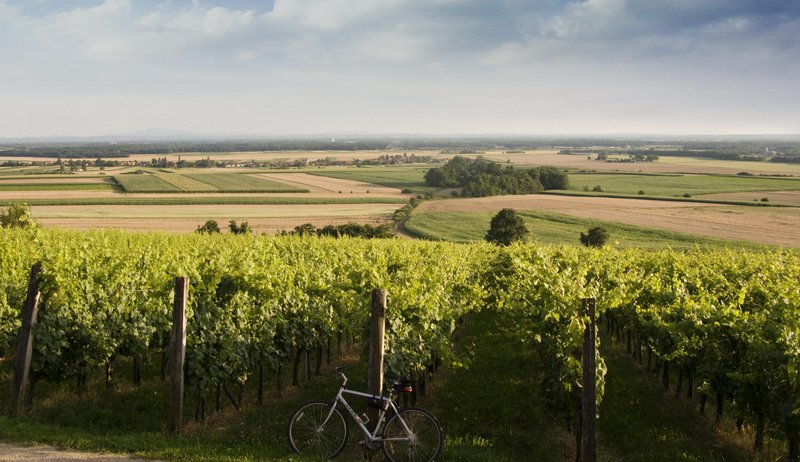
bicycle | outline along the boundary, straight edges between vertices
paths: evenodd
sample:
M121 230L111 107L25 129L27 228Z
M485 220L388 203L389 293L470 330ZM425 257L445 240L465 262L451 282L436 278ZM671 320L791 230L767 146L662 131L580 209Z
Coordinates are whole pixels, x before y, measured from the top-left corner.
M327 459L337 456L345 447L348 437L348 426L342 414L337 408L340 403L354 420L364 435L363 443L367 450L381 447L386 457L390 462L401 461L433 461L440 454L443 442L442 428L436 418L428 412L419 408L406 408L399 410L393 402L399 392L408 393L413 391L409 379L394 379L389 396L378 396L346 388L347 378L342 367L336 367L336 372L342 376L343 382L332 402L315 401L307 403L300 407L288 421L288 437L290 445L295 452ZM378 409L378 419L373 432L368 429L365 421L351 407L343 395L350 395L366 398L369 406Z

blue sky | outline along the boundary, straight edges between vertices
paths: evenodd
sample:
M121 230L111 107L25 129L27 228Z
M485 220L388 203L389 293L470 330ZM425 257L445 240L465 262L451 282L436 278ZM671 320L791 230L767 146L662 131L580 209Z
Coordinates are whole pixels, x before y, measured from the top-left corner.
M620 134L800 134L800 0L527 0L197 0L192 2L172 0L0 0L0 137L66 135L89 136L157 129L209 134L293 135L308 134Z

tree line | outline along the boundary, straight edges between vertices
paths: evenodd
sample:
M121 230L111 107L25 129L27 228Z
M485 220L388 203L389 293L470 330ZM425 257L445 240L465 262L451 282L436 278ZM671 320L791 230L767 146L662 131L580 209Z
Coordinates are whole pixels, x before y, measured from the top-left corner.
M461 188L461 195L468 197L479 197L510 194L526 194L537 193L545 190L564 189L568 188L568 177L566 173L558 168L545 166L528 169L515 169L512 165L504 166L498 163L487 160L481 157L472 159L456 156L441 167L430 169L425 175L425 181L428 186L443 188Z

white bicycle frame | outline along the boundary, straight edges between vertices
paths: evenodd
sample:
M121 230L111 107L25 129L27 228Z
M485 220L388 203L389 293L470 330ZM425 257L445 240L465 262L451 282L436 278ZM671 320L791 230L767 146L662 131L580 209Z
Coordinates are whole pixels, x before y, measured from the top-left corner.
M362 432L370 443L383 442L410 442L414 445L416 437L400 415L397 408L389 397L378 396L345 388L347 377L342 374L344 381L335 398L327 417L320 427L321 431L334 413L338 403L341 403L358 425ZM380 408L379 411L378 420L374 430L371 433L361 418L352 408L343 396L345 394L367 398L380 398L388 401L390 407L387 409ZM405 430L408 436L404 438L383 438L378 435L383 426L388 409L393 411Z

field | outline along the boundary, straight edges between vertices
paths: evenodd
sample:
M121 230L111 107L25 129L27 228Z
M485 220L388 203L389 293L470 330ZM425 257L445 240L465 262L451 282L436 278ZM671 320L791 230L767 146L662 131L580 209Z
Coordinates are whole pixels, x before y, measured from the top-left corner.
M165 181L156 175L148 174L133 174L129 175L119 175L114 177L115 180L125 192L136 192L140 193L145 192L149 193L176 192L182 191L182 189L169 182Z
M592 220L621 223L707 237L795 247L800 246L800 235L796 231L800 225L800 208L757 207L666 201L594 197L543 195L509 196L433 201L423 203L414 213L469 212L497 213L501 208L511 208L521 211L537 211L552 212ZM470 229L473 225L469 220L462 225Z
M144 174L118 175L114 177L126 193L199 192L207 192L212 191L228 193L267 193L306 192L306 190L288 185L245 174L223 173L207 173L203 174Z
M760 174L800 175L800 167L779 164L667 158L651 163L604 163L578 155L560 155L554 150L515 152L492 150L475 154L510 165L553 165L570 170L570 194L585 196L572 198L549 195L486 199L451 199L445 190L446 201L426 201L405 226L413 234L439 239L472 240L484 235L487 216L505 206L540 214L540 218L527 217L539 231L541 242L561 242L573 244L575 233L595 220L623 227L614 232L621 246L685 246L697 242L733 241L792 246L800 245L794 234L800 202L800 179L789 177L764 177ZM78 174L29 174L48 171L43 167L0 168L0 205L22 200L32 205L34 217L46 225L80 228L107 227L191 231L206 219L248 221L260 232L273 232L307 222L317 225L338 224L353 221L368 223L388 222L393 212L413 195L436 192L424 184L423 176L429 167L420 165L310 167L279 170L241 167L170 169L125 166L100 169L93 167ZM363 160L401 153L392 151L300 151L249 153L182 153L167 157L186 159L284 160L313 159ZM445 160L455 155L432 149L407 152ZM112 176L124 194L108 189ZM745 203L789 208L739 206ZM280 210L299 206L291 216ZM683 202L653 201L661 197ZM734 175L749 170L753 176ZM603 192L590 191L599 185ZM143 161L153 156L140 156Z
M491 151L481 154L485 157L503 163L510 163L516 165L547 165L582 171L649 173L721 174L735 175L741 172L748 172L756 174L800 176L800 164L787 164L764 162L730 161L681 157L661 157L655 162L627 163L612 163L595 160L595 155L589 160L586 155L563 155L554 150L528 151L524 153L506 153L502 151Z
M649 196L682 196L687 193L692 196L743 192L790 191L800 191L800 179L788 178L764 178L745 176L700 175L647 175L625 174L588 174L574 173L569 176L570 190L581 191L599 186L603 193L637 195L640 191Z
M224 225L233 220L238 222L247 221L256 232L274 233L281 230L289 230L301 224L310 223L320 227L329 224L343 224L351 221L374 224L385 221L398 206L397 204L364 203L325 203L318 204L258 205L247 204L241 205L230 204L220 205L205 204L199 205L86 205L60 206L34 206L34 216L43 226L66 227L81 229L91 229L112 227L136 230L157 230L179 232L191 232L206 221L213 219Z
M106 178L100 177L88 177L84 176L76 177L64 175L58 176L37 175L24 177L11 176L7 177L0 176L0 192L9 191L20 191L24 192L33 191L109 191L113 188Z
M402 197L402 191L396 187L377 182L345 175L323 175L313 171L307 173L263 173L258 176L301 187L312 193L323 194L352 194L364 197L373 197L377 196L388 197Z
M529 240L534 243L548 245L567 245L578 246L580 233L594 226L603 226L609 233L613 247L658 248L689 249L697 247L732 247L757 248L746 243L667 231L662 229L624 224L608 221L584 219L550 212L525 211L519 212L531 234ZM493 212L423 212L414 214L404 225L403 229L413 236L426 239L460 242L482 241L489 227Z
M424 181L424 174L428 168L358 168L360 169L336 170L330 170L315 172L313 174L329 177L376 184L399 189L407 189L417 193L433 192L436 189L427 186Z

